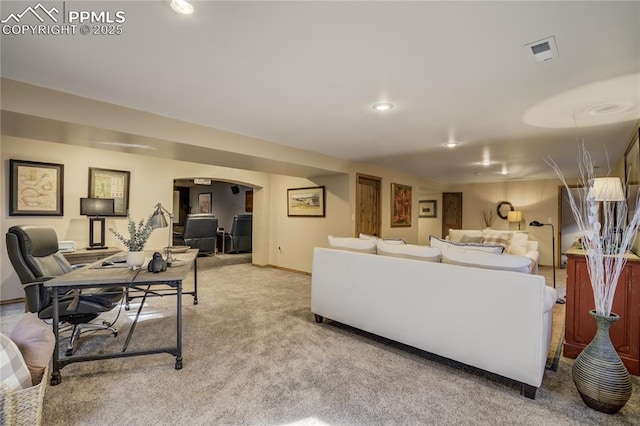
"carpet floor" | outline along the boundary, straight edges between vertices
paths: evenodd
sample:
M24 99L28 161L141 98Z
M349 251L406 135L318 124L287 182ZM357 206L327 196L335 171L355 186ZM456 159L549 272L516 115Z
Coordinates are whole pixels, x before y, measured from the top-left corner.
M633 397L618 414L607 415L593 411L583 404L571 379L572 360L560 356L557 371L547 370L535 401L522 397L515 382L329 321L321 325L316 324L310 310L310 276L238 263L237 265L199 269L199 305L193 305L191 296L184 296L183 370L174 370L174 357L165 354L73 364L62 369L62 384L46 388L43 425L219 425L601 425L640 425L640 380L633 376ZM170 297L148 299L130 345L130 349L173 344L175 299ZM122 310L117 322L120 332L115 338L103 332L87 333L81 339L77 354L121 349L135 311L138 298L130 311ZM9 333L23 309L21 304L1 306L2 332ZM115 310L109 313L113 318L119 313ZM186 289L193 285L187 280Z

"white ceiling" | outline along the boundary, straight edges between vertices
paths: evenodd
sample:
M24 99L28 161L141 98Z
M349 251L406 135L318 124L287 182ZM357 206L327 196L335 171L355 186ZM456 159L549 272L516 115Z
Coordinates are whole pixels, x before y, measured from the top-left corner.
M529 2L430 2L374 1L196 2L193 16L176 15L163 1L91 2L65 2L66 10L123 10L126 16L121 35L51 36L2 35L1 42L1 75L12 79L341 158L368 162L440 182L461 183L556 177L543 159L550 155L568 175L576 175L577 141L583 139L595 160L606 168L605 145L611 158L620 159L640 113L640 2L587 1ZM525 44L555 35L560 57L542 63L536 62ZM586 109L607 102L625 102L633 106L624 113L591 118ZM2 2L2 19L38 1ZM382 100L396 105L387 113L376 113L371 106ZM462 144L453 150L441 145L451 138ZM489 167L480 163L489 158Z

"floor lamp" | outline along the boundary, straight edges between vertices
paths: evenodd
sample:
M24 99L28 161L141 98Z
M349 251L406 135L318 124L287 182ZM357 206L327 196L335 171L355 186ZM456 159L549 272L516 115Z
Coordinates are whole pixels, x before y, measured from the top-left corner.
M556 289L556 277L555 254L555 230L553 224L545 224L535 220L529 223L530 227L531 226L537 227L550 226L552 230L552 257L553 279L553 288ZM556 301L557 304L565 304L567 301L561 298L557 298Z

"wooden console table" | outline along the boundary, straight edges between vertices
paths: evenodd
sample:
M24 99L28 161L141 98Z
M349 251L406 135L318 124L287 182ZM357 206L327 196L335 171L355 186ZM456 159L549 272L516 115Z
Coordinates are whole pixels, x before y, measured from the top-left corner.
M87 250L89 249L79 249L73 252L68 252L62 253L65 258L73 265L78 264L87 264L92 263L105 258L122 251L122 248L115 248Z
M622 361L632 375L640 376L640 258L632 254L627 254L627 262L620 276L613 301L612 312L619 315L620 319L613 324L610 329L611 340ZM568 259L567 268L567 283L565 334L563 353L564 357L575 358L591 342L596 332L596 324L588 312L595 308L594 299L586 262L585 251L572 248L565 253Z

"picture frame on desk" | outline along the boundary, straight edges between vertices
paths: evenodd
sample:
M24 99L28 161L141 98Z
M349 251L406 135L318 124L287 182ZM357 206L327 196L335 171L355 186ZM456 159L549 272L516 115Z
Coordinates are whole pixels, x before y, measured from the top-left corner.
M64 174L64 165L60 164L10 159L9 186L9 216L63 216Z
M88 198L114 198L114 216L118 216L122 217L126 216L129 206L130 172L117 170L89 167L89 179Z

